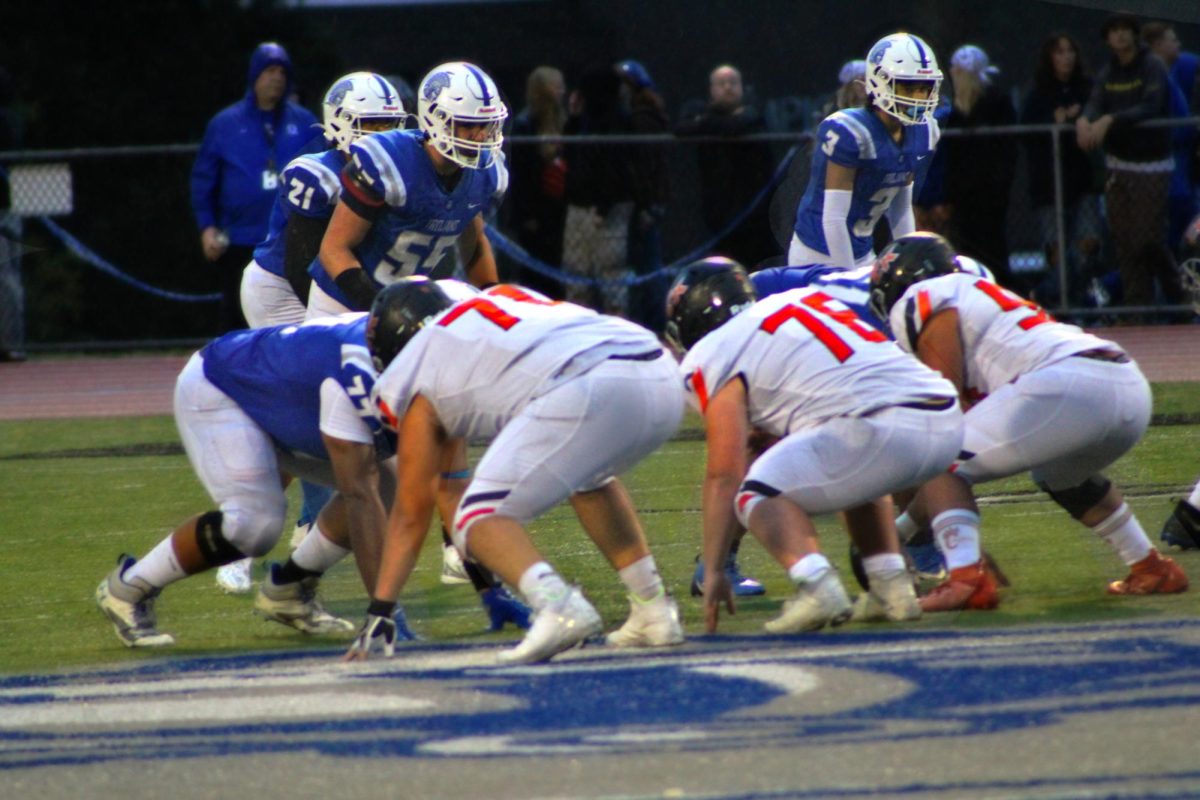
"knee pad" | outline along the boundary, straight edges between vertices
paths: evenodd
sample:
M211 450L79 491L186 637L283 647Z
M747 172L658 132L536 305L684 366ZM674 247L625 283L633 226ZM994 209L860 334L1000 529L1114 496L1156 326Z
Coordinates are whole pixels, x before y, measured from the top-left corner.
M1038 486L1048 494L1051 498L1074 518L1078 520L1089 510L1097 504L1108 492L1111 487L1111 482L1102 475L1095 475L1090 477L1081 484L1075 487L1054 491L1043 481L1038 481Z
M762 500L776 497L782 492L778 489L760 481L750 479L744 482L738 491L735 500L735 513L740 524L749 530L749 519L753 509Z
M208 564L213 567L217 567L240 560L246 555L228 540L223 531L223 513L219 511L210 511L200 516L196 524L197 544L201 554Z

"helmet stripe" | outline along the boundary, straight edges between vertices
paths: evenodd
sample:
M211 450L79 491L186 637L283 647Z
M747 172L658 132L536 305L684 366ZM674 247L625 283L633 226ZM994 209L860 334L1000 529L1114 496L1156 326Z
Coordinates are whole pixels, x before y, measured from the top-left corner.
M385 102L390 104L394 102L395 99L392 93L390 85L377 74L372 73L371 77L378 85L382 97Z
M482 93L482 101L484 105L491 105L492 101L487 85L486 79L478 69L469 64L465 64L466 69L476 78L480 85Z
M920 58L922 68L928 69L930 65L928 57L920 39L914 36L910 36L910 38L916 47Z

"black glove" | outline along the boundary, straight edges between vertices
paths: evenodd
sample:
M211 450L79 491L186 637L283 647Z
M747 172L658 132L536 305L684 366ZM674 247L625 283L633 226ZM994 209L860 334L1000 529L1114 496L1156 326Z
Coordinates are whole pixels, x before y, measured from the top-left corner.
M393 656L397 635L397 627L392 615L396 604L373 600L368 609L368 615L359 633L346 656L355 659L367 659L378 644L385 658Z

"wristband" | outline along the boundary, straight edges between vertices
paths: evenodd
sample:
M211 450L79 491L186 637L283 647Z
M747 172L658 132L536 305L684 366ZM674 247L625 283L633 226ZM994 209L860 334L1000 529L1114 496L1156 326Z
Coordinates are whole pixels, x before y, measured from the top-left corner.
M369 311L379 288L360 266L354 266L340 273L334 280L337 287L347 299L349 307L356 311Z
M470 478L472 473L470 468L452 472L441 472L440 477L445 480L464 480Z
M368 607L368 616L378 616L391 618L395 610L397 604L393 601L385 601L373 599Z

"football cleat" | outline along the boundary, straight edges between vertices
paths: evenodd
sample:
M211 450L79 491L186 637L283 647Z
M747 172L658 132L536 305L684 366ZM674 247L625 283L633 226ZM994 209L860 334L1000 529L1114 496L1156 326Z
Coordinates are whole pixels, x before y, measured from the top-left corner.
M470 583L470 578L467 574L461 556L458 551L453 545L443 546L443 560L440 580L442 584L455 585Z
M740 569L737 563L735 553L730 552L726 559L725 569L726 575L733 590L734 595L740 597L764 595L766 591L762 583L755 579L747 577L740 573ZM690 588L690 592L693 597L699 597L703 596L704 566L699 555L697 556L695 568Z
M480 593L481 602L489 618L489 631L501 631L507 622L522 630L528 630L531 625L531 610L504 587L499 584Z
M784 602L782 615L765 623L765 630L774 633L794 633L819 630L827 625L840 625L851 617L853 611L851 603L835 570L829 568L817 581L800 584L794 597Z
M858 596L855 602L851 619L858 622L892 621L896 622L918 619L921 615L922 609L914 587L911 573L906 568L872 576L869 590Z
M355 626L351 621L339 618L327 612L317 598L318 577L314 576L290 583L278 583L276 579L280 567L279 563L270 563L266 578L261 583L254 604L256 613L267 619L296 629L306 634L323 635L354 632Z
M1185 573L1171 558L1162 556L1157 550L1151 550L1147 556L1131 566L1130 573L1124 580L1111 582L1106 589L1109 594L1124 595L1171 594L1186 591L1190 583Z
M228 594L241 594L248 593L252 588L251 573L252 559L245 558L222 566L217 570L216 581L219 587Z
M1169 545L1174 545L1184 549L1200 548L1200 511L1184 500L1180 500L1170 516L1164 523L1160 536L1161 540Z
M154 603L160 591L145 585L136 585L125 582L123 576L126 570L137 561L132 557L122 553L115 569L101 581L95 592L95 599L100 609L113 624L116 635L127 647L160 647L172 645L176 642L171 635L157 630Z
M630 614L626 622L618 629L608 634L606 640L608 645L622 648L675 646L684 643L685 636L679 617L678 607L674 600L664 592L652 600L644 601L630 594Z
M984 559L976 563L951 570L948 579L934 588L926 595L919 600L922 611L931 613L936 612L967 610L988 610L996 608L999 603L998 584L997 577Z
M497 659L501 664L510 665L535 663L545 661L557 654L580 644L602 630L602 621L595 609L583 596L578 587L572 587L559 601L536 612L531 627L517 647L499 652Z

